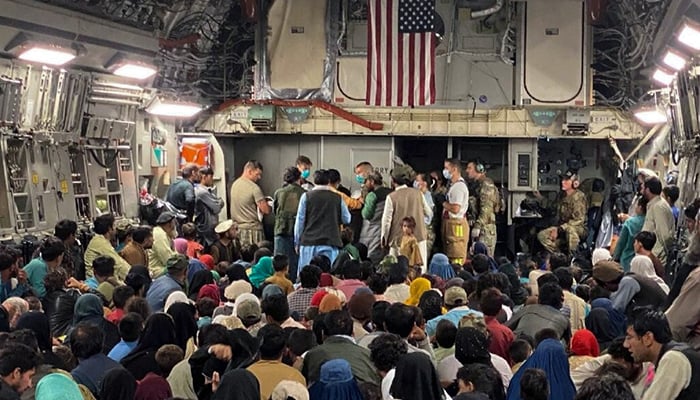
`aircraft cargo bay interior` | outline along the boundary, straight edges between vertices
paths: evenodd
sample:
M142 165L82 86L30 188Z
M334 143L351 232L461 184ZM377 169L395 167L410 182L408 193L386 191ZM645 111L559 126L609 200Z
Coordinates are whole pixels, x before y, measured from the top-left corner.
M700 83L700 0L0 0L0 400L189 400L200 399L321 400L639 400L700 399Z

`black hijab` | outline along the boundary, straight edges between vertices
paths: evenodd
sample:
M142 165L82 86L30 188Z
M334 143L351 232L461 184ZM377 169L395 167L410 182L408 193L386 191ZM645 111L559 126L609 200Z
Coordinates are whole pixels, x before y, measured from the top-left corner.
M212 400L227 400L231 399L242 400L260 400L260 386L258 381L252 373L244 369L236 369L228 372L223 375L219 388L214 394Z
M239 368L246 368L254 362L258 351L259 345L257 338L253 337L247 330L238 328L228 332L228 342L232 349L233 356L228 365L228 370Z
M196 301L200 289L205 285L214 283L213 274L208 270L201 270L196 272L193 276L192 280L189 287L189 298Z
M102 400L133 400L137 389L137 383L134 377L128 371L123 368L113 368L107 372L102 381L99 399Z
M38 346L43 358L44 364L48 364L61 369L66 369L64 364L53 352L52 347L53 345L50 330L50 324L48 316L42 312L27 312L18 319L16 327L17 330L24 329L30 330L34 333L37 340Z
M230 283L239 280L243 280L250 283L249 277L247 275L245 266L235 263L228 267L226 274Z
M397 399L434 400L439 400L444 398L444 392L440 383L437 373L428 356L420 352L416 352L402 355L396 366L395 376L390 391L391 395Z
M172 317L175 327L176 344L186 353L188 340L195 337L197 333L197 324L195 318L196 310L193 305L186 303L175 303L169 307L167 313ZM210 271L203 271L211 275Z
M142 265L136 265L131 267L125 279L125 284L132 287L138 294L138 289L143 288L143 293L145 297L150 287L152 280L149 273L148 268Z
M150 316L147 320L138 344L122 361L123 364L138 356L142 353L148 351L156 351L165 344L176 344L175 325L172 318L168 314L162 313L157 313Z
M467 327L458 329L455 341L455 356L459 362L464 365L476 363L483 364L491 366L491 357L489 351L489 339L484 331L471 327Z

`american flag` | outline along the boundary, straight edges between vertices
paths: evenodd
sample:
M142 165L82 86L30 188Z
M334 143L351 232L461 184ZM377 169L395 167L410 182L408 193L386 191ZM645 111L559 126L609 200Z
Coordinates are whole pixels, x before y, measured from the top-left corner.
M434 76L436 39L434 33L434 20L435 0L368 0L369 9L368 16L368 44L366 104L376 106L411 106L432 104L435 100L435 81Z

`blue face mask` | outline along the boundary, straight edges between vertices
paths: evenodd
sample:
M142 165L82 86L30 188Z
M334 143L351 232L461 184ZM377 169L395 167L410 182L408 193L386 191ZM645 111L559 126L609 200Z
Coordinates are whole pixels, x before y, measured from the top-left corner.
M301 172L301 176L303 179L307 179L310 175L310 170L306 169Z
M420 185L418 181L414 181L413 184L413 188L420 189Z
M444 179L451 179L451 174L448 169L444 168L442 172L444 177L446 178Z
M356 175L355 178L356 182L360 184L364 184L365 182L365 178L361 175Z

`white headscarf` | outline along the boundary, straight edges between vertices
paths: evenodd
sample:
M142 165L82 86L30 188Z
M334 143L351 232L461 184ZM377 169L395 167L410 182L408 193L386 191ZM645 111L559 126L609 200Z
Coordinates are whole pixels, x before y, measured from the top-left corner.
M167 298L164 307L163 312L167 312L170 307L174 304L179 303L187 303L192 304L192 301L188 298L184 292L178 290L170 294Z
M612 256L609 250L604 248L598 248L593 251L592 256L592 266L596 265L599 261L604 261L609 260L613 257Z
M669 287L656 273L653 265L653 261L647 256L641 255L637 255L631 260L630 267L631 265L630 271L638 275L646 277L651 279L659 285L666 294L670 293L669 292Z

